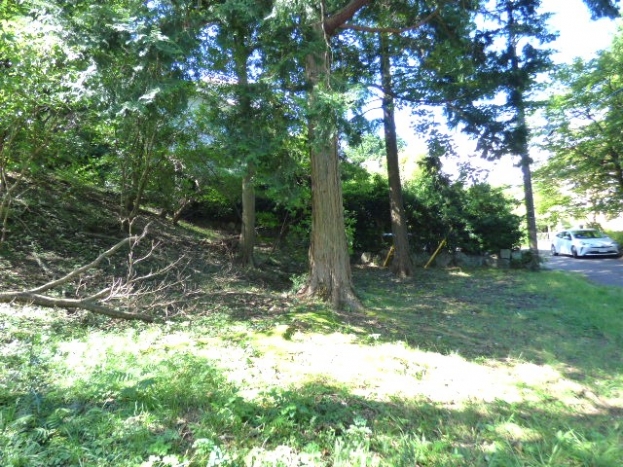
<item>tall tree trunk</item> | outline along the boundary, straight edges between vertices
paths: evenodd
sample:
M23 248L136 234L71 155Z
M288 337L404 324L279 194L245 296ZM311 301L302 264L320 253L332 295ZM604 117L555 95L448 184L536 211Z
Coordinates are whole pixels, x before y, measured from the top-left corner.
M328 80L330 73L329 53L327 42L340 26L349 20L363 7L372 0L351 0L340 10L331 15L327 15L325 1L320 2L322 15L313 27L314 33L313 41L317 44L325 44L325 48L309 53L306 58L306 76L309 88L308 101L308 142L310 149L312 185L312 229L309 253L310 271L310 278L305 290L308 295L320 297L330 301L335 309L349 308L360 309L362 305L354 293L345 228L341 182L339 174L337 147L337 121L326 121L327 114L333 110L323 105L319 96L323 90L329 91Z
M531 170L530 166L533 161L530 157L528 144L529 130L526 120L526 104L524 96L526 89L525 77L522 76L522 72L517 54L517 43L514 12L515 5L509 3L506 8L509 30L507 41L507 52L510 59L511 70L514 78L511 85L509 102L516 113L517 119L517 126L514 134L516 153L520 158L520 165L522 172L528 234L531 257L529 268L533 270L539 270L540 266L538 243Z
M517 119L519 132L521 136L521 140L519 146L520 165L523 178L524 200L526 215L529 245L531 256L528 266L531 270L538 271L540 268L540 262L538 246L538 240L532 181L531 166L532 160L529 154L528 139L529 131L526 120L525 113L525 103L522 91L515 91L513 100L517 113ZM518 69L518 62L514 54L515 50L513 47L513 67L516 72Z
M254 171L251 163L247 168L247 173L242 182L242 225L240 237L239 252L239 259L242 265L250 267L254 267L255 226L256 217L255 200Z
M256 215L255 208L255 188L254 184L255 170L255 166L251 160L251 155L246 151L242 156L246 161L246 172L242 182L242 226L239 238L239 247L238 260L244 266L251 267L255 267L254 256L254 250L256 237L255 232ZM251 109L251 100L249 94L249 83L247 63L251 53L250 49L240 42L236 42L234 46L234 55L235 69L238 81L238 95L239 115L243 118L252 114ZM240 137L248 137L248 134Z
M327 113L333 110L321 103L319 95L323 89L328 87L326 82L330 66L327 55L322 51L309 54L306 60L306 73L310 88L308 102L308 143L310 147L312 187L312 224L311 241L309 250L310 276L305 290L306 294L330 301L335 309L359 309L361 305L353 289L345 226L341 183L339 171L337 147L337 130L333 115L327 120Z
M521 155L521 168L523 176L523 182L525 202L529 244L531 255L531 260L529 264L530 269L535 270L540 270L540 263L538 245L538 240L534 202L532 185L531 164L531 159L528 154L526 149L525 153Z
M392 82L389 46L386 34L381 34L380 38L381 78L383 93L382 103L389 188L390 206L394 251L394 256L391 269L394 274L400 277L406 277L413 274L413 265L409 251L408 234L404 207L400 174L394 107L394 101L392 93Z

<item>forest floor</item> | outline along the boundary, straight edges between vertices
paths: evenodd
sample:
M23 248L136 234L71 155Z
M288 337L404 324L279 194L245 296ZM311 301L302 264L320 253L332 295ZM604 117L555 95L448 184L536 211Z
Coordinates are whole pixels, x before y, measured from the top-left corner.
M321 303L298 298L295 292L304 279L306 252L259 247L257 270L239 269L233 263L230 234L183 223L178 228L146 211L134 227L138 233L148 224L148 233L136 249L121 251L81 277L48 292L53 297L79 297L128 276L128 258L140 276L180 261L139 290L155 292L129 301L128 310L157 316L157 323L117 320L89 312L11 303L0 304L0 465L13 466L526 466L620 466L623 455L623 289L595 286L579 276L553 271L434 269L418 271L414 278L399 281L384 269L354 266L354 281L366 309L362 312L334 312ZM8 237L0 252L0 291L31 289L84 265L124 238L114 214L116 200L105 193L50 179L33 184L14 206Z

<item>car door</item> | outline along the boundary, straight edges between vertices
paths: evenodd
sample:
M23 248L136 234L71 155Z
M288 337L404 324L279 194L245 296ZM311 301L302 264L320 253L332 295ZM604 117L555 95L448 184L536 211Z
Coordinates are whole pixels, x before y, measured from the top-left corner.
M566 231L560 233L559 253L568 255L572 254L571 248L572 244L572 238L570 232Z

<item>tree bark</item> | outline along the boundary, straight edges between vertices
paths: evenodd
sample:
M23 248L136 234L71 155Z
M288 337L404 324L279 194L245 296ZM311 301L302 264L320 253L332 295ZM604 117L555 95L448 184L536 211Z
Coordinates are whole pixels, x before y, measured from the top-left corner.
M334 35L337 29L342 26L354 16L358 11L371 2L371 0L352 0L340 10L334 14L322 19L325 23L323 24L324 32L328 37Z
M394 105L394 100L392 96L392 81L389 48L386 34L380 34L381 77L383 96L382 102L387 164L389 186L390 208L394 251L394 255L391 267L392 272L399 277L411 276L414 270L409 250L408 235L403 199L399 164Z
M363 306L356 296L353 288L344 217L342 190L339 171L337 147L337 123L329 113L333 110L323 105L319 98L322 92L331 90L328 81L330 74L329 50L327 42L337 29L348 21L371 0L351 0L340 10L329 16L325 11L326 3L321 1L321 18L312 26L314 34L313 41L326 46L309 53L306 58L306 76L308 84L308 142L310 149L312 188L312 228L309 252L310 277L304 291L307 295L329 300L335 309L359 309Z
M242 225L239 240L238 259L242 266L251 267L255 266L254 256L256 219L255 204L255 188L254 184L255 170L249 151L245 151L242 156L246 164L246 171L242 181ZM238 84L237 88L239 113L241 119L252 115L251 108L251 100L249 94L248 60L252 51L241 42L234 42L234 61ZM240 135L240 139L249 137L249 135Z
M527 223L530 250L531 254L531 260L528 267L533 270L540 270L540 262L538 244L538 238L532 185L531 164L531 160L526 150L524 154L521 155L521 168L523 176L523 180L525 203Z
M306 72L310 87L308 102L308 143L310 147L312 190L312 224L311 241L309 250L310 278L305 290L306 294L330 301L335 309L360 309L361 305L353 289L344 218L342 190L338 164L337 143L337 130L334 122L326 123L326 112L330 111L319 102L319 94L325 85L324 81L327 77L329 65L327 55L323 52L309 54L306 61Z
M247 169L247 173L243 179L242 184L242 225L239 246L239 260L243 266L255 267L254 256L256 215L255 200L254 172L250 163Z

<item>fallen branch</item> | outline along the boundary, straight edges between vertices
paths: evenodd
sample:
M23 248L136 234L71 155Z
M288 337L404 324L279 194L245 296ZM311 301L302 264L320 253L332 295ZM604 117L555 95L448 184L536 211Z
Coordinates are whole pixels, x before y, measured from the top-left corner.
M104 259L109 257L125 245L138 239L137 235L125 238L109 249L101 254L94 260L86 265L72 271L68 274L56 280L49 282L39 287L27 291L32 294L38 294L54 288L68 282L74 278L95 267Z
M82 309L114 318L119 318L129 320L139 320L147 322L153 322L154 318L148 315L131 313L119 310L110 306L103 305L102 302L109 303L113 300L127 299L139 297L161 291L171 284L160 285L154 290L140 285L159 276L167 274L180 262L181 258L161 269L139 276L132 271L127 279L114 279L111 285L89 296L75 299L58 297L52 297L42 294L67 283L99 265L104 259L108 258L127 244L129 244L132 258L132 250L146 234L147 227L142 234L125 238L101 254L91 262L74 270L62 277L26 291L14 291L0 292L0 303L9 303L13 302L38 305L38 306L74 309ZM135 264L145 260L152 255L154 248L153 244L148 253L134 262L130 259L130 269ZM138 286L138 290L134 288Z
M59 298L35 294L28 292L2 292L0 295L0 303L10 303L14 302L28 304L32 304L45 307L63 308L72 309L82 309L114 318L119 318L129 320L140 320L146 322L154 322L154 318L149 316L125 312L101 305L91 300Z

